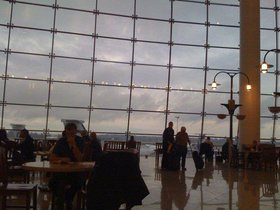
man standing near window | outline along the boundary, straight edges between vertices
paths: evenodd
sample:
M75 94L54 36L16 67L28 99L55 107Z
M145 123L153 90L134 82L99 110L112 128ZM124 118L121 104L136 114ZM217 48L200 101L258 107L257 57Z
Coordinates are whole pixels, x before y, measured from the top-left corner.
M174 122L170 121L167 128L164 130L163 134L163 138L162 142L163 146L163 154L162 158L161 169L167 169L167 164L168 152L168 148L170 144L173 144L174 140L174 136L173 123Z

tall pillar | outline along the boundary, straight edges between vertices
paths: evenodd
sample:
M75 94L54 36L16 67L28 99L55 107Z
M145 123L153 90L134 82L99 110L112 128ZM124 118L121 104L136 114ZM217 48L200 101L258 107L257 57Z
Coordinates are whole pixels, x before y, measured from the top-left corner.
M239 95L241 107L240 108L240 114L246 115L244 120L239 121L239 135L240 145L245 144L251 144L255 140L260 140L260 72L259 68L260 64L260 0L240 0L240 71L248 75L252 89L248 92L246 89L247 80L244 76L240 75L240 95Z

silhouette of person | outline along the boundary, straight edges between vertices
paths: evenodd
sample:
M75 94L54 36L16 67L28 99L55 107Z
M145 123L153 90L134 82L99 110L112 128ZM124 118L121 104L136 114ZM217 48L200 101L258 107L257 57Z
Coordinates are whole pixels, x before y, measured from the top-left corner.
M163 151L161 166L162 169L167 169L168 153L168 148L169 144L173 144L174 142L174 136L173 123L174 122L170 121L167 128L164 130L163 135L162 141Z

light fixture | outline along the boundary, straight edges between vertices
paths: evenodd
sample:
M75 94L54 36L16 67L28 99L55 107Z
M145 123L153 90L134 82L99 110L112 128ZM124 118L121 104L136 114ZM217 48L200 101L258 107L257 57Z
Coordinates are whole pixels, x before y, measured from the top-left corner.
M246 88L248 91L252 89L251 85L249 83L248 85L247 83Z
M263 61L260 66L260 69L261 73L267 73L269 68L271 68L274 66L272 65L267 63L266 60L266 56L271 52L279 53L280 51L279 49L272 49L270 50L269 50L265 53Z
M216 83L215 79L211 84L207 84L212 87L212 90L216 90L217 88L220 84Z

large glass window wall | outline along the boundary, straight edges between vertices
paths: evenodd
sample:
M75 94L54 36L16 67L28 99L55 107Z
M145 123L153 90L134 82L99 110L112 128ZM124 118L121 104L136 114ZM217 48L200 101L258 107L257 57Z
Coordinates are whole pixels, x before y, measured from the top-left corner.
M229 123L225 123L227 119L219 120L216 115L220 113L227 113L221 103L226 103L229 98L229 78L220 78L221 85L217 91L211 91L208 85L218 71L239 72L239 0L223 1L180 0L176 1L163 0L124 0L120 3L112 0L84 0L79 2L64 0L43 1L25 0L0 1L0 68L1 126L11 131L11 124L24 124L27 129L43 138L60 135L63 128L62 119L74 119L83 121L86 129L93 130L102 135L115 139L127 139L129 135L136 135L139 141L144 135L158 141L168 121L173 121L176 132L182 126L186 126L191 138L201 140L206 134L218 139L223 139L229 135ZM266 107L278 104L277 98L271 94L278 91L278 55L273 53L266 59L276 67L273 71L261 77L261 140L279 140L277 116L270 113ZM279 48L278 1L269 1L261 0L261 57L268 49ZM238 101L239 81L234 79L234 99ZM234 137L238 132L238 120L234 120Z

